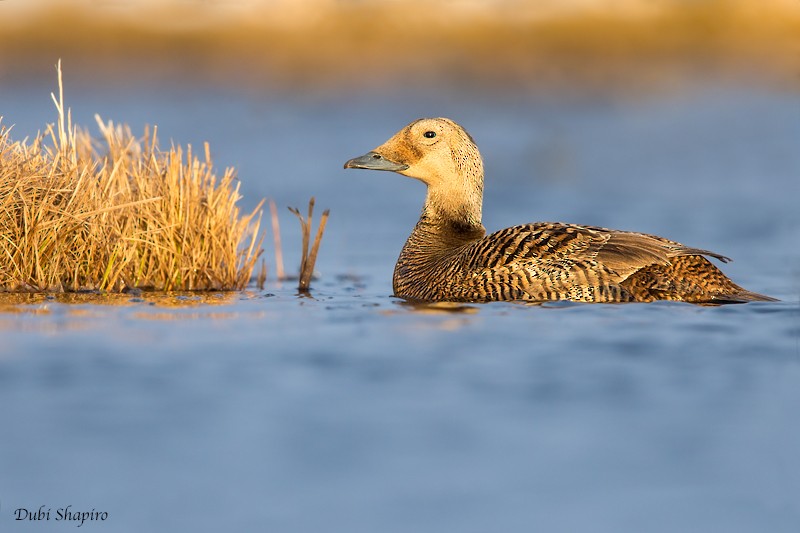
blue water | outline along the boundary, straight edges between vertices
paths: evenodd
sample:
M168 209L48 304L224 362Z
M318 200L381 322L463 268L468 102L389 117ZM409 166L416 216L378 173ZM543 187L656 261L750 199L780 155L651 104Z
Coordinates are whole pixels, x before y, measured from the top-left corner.
M76 122L91 125L93 112L140 130L145 123L158 124L164 144L209 141L218 165L238 168L246 208L265 196L302 208L310 195L331 212L311 297L298 296L290 281L232 294L0 298L0 531L55 531L76 526L55 521L57 509L108 512L108 518L83 524L91 531L470 532L502 531L793 532L800 530L800 240L800 95L716 86L644 100L457 97L294 98L219 93L69 91L66 96ZM417 308L391 297L391 271L396 257L419 212L424 192L420 184L392 174L341 170L342 162L378 145L412 118L445 114L465 125L483 151L487 172L484 222L489 230L536 220L556 220L651 232L733 257L724 270L739 284L783 301L713 308L667 303L639 305L499 304ZM47 89L2 88L4 124L15 124L15 137L30 135L52 118ZM299 263L298 224L288 212L282 218L287 265ZM39 510L51 508L51 522L16 521L15 509Z

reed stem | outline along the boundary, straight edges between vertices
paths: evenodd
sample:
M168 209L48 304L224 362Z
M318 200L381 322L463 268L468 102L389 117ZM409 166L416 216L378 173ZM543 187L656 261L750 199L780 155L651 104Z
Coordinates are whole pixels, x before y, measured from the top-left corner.
M297 208L290 207L289 210L297 216L301 224L302 238L302 252L298 290L306 294L310 289L310 285L318 252L329 215L329 210L326 209L323 213L320 220L320 224L317 230L313 244L309 247L315 201L313 196L309 202L307 220L302 216Z

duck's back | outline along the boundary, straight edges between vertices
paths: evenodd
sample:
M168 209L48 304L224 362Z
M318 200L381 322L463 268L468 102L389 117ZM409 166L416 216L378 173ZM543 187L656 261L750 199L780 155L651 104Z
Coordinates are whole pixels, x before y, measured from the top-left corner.
M396 296L427 301L482 301L515 300L541 301L566 300L589 302L646 302L660 299L704 303L725 303L772 299L742 289L723 274L704 255L727 261L724 257L705 250L686 247L676 242L646 234L559 223L536 223L511 227L483 237L457 234L457 229L433 236L418 225L403 249L395 269L394 288Z

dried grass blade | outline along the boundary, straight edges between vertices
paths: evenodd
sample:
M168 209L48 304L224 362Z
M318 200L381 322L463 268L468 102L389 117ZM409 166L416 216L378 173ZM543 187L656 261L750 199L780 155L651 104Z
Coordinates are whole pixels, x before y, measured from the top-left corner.
M312 278L315 264L319 248L329 215L329 210L326 209L322 215L315 239L309 254L306 268L302 273L300 283L300 290L309 290L311 278Z
M282 251L280 227L276 204L271 198L269 201L269 207L271 215L271 221L273 233L275 259L276 265L276 276L279 281L285 279L285 274Z

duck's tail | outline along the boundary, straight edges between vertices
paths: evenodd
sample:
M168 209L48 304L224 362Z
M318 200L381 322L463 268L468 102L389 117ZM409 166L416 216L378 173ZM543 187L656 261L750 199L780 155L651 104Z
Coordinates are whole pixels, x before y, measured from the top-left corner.
M781 300L768 296L743 289L739 290L741 291L729 294L716 294L706 303L719 304L727 304L744 303L760 301L765 302L777 302Z
M713 305L751 302L760 301L773 302L778 300L774 298L744 289L732 281L707 259L700 255L682 255L670 258L669 265L652 265L636 272L623 282L623 286L639 301L667 300L682 301L699 304L709 304Z

